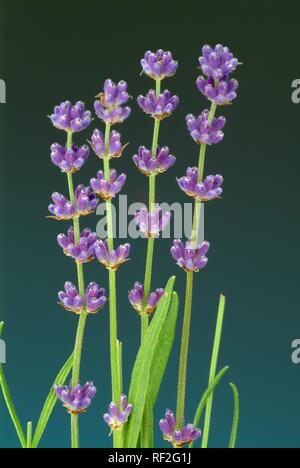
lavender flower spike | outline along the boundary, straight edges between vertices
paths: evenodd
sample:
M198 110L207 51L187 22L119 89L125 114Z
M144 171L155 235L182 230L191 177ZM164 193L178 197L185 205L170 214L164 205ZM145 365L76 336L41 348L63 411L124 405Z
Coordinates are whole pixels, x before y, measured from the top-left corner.
M181 178L177 180L179 186L187 195L192 197L201 202L209 201L220 197L222 193L222 189L221 186L223 182L223 177L220 175L211 175L205 178L203 182L198 183L198 170L195 166L194 168L188 167L186 172L186 176Z
M140 314L142 313L142 309L144 293L144 285L138 282L136 282L133 289L129 293L129 300L134 309ZM158 288L155 292L151 292L148 297L146 301L146 307L145 312L150 316L154 312L158 305L161 299L165 296L166 292L163 288Z
M171 253L173 257L176 261L179 267L181 267L184 271L189 272L197 272L205 267L208 261L206 255L211 245L206 241L202 242L199 246L195 248L190 241L185 244L180 240L174 240L173 246L171 249Z
M63 195L58 193L59 192L55 192L52 196L53 204L50 204L48 208L54 219L61 220L68 220L72 219L75 215L76 213L76 209L70 201L66 199Z
M70 132L77 132L81 131L85 129L92 123L91 111L86 111L84 102L79 101L73 106L68 100L55 107L54 112L50 117L53 124L56 128Z
M74 285L74 284L70 282L66 282L65 285L65 291L59 291L58 296L60 301L60 305L66 309L67 310L79 315L82 311L85 305L84 300L80 295L77 289Z
M86 295L86 311L91 314L95 314L96 313L106 305L107 299L105 295L105 289L100 287L97 283L93 282L92 282L87 286Z
M110 181L107 181L104 174L102 170L98 171L97 178L91 178L90 182L92 189L101 197L106 201L110 200L118 194L122 189L126 181L126 176L123 172L119 177L116 169L111 169L110 174Z
M215 80L220 80L224 78L229 76L237 67L239 63L237 58L235 58L228 48L221 45L222 44L218 44L213 48L208 45L205 45L202 50L202 55L199 59L200 65L204 74L209 77L213 78Z
M81 233L79 241L77 244L75 244L74 231L73 227L70 227L68 231L67 235L63 234L59 234L57 238L58 244L63 248L65 255L69 256L73 258L79 263L85 263L89 262L93 260L98 238L97 239L97 234L93 232L89 229L84 229Z
M60 168L62 172L70 173L72 174L78 171L83 166L87 159L89 154L89 149L87 145L79 147L73 145L71 149L69 149L56 143L51 146L51 159L54 165Z
M238 81L234 79L225 78L221 80L216 82L211 78L205 78L201 76L197 79L196 83L200 92L210 100L220 106L225 105L231 104L234 99L236 99L237 95L236 91L238 87Z
M108 155L106 151L103 133L99 129L95 129L92 136L90 144L91 144L93 150L98 157L102 159L108 158L108 159L121 157L123 151L127 145L122 146L121 141L121 136L118 132L113 130L110 134L109 142Z
M94 106L97 116L101 119L107 124L112 125L118 123L122 123L125 119L129 117L131 111L130 107L120 107L128 101L129 97L127 90L127 83L124 81L120 81L117 85L110 80L106 80L104 86L104 91L98 94L99 99L95 102Z
M96 208L98 204L98 200L96 195L94 191L92 190L90 186L85 187L85 186L81 184L76 188L75 193L76 205L78 214L84 216L88 215L93 212Z
M135 164L139 171L148 176L155 175L165 172L176 163L176 157L170 154L169 148L167 146L160 148L158 146L156 158L152 158L152 151L148 149L144 146L140 146L138 150L138 154L133 156L133 160Z
M164 436L164 439L172 444L174 448L180 448L187 444L191 443L198 439L201 435L201 429L195 428L193 424L189 424L184 426L182 430L178 430L176 426L177 426L176 419L173 412L171 410L167 410L165 414L165 419L161 419L159 424Z
M139 211L135 215L135 221L138 225L141 231L145 236L149 238L158 237L160 232L164 231L164 230L170 221L171 217L171 213L169 212L163 213L162 209L157 205L153 212L148 212L148 208L144 207Z
M164 51L160 48L156 53L149 51L146 52L144 57L141 61L142 68L144 73L148 76L156 80L157 79L161 80L165 78L173 76L176 72L178 67L178 61L173 60L172 53L168 51Z
M101 240L96 244L95 253L99 262L104 265L107 269L112 270L117 270L121 265L129 260L130 248L131 248L130 244L120 245L117 249L113 250L109 250L107 241Z
M171 116L172 112L176 109L179 103L179 98L175 95L173 96L170 91L166 90L161 94L158 97L155 90L150 90L146 96L142 95L138 96L137 101L141 109L147 114L151 115L154 119L161 120L165 119Z
M58 385L54 385L54 389L57 396L60 401L62 401L70 414L77 415L86 412L92 401L96 393L96 388L92 382L88 382L82 386L79 383L75 388L71 385L67 386Z
M128 420L132 412L133 408L131 404L128 404L127 395L122 395L120 399L120 410L116 403L112 402L109 406L108 413L104 414L103 418L110 428L111 432L118 431L122 430L124 426Z
M216 144L222 141L224 137L222 130L225 124L225 118L221 116L217 118L214 118L212 122L209 121L209 110L205 110L197 117L191 114L187 115L186 120L188 129L192 137L196 143L201 144L207 144L209 145Z

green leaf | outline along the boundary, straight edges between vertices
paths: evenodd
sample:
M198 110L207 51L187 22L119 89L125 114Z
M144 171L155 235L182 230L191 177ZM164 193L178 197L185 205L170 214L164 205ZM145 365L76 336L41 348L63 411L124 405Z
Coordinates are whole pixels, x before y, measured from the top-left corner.
M207 402L210 397L215 390L221 380L228 371L229 367L227 366L222 369L217 375L211 385L207 388L202 397L197 409L194 419L194 425L196 428L199 424L204 410L207 404ZM194 443L190 443L190 448L192 448Z
M22 447L22 448L26 448L27 442L26 443L26 438L22 425L18 417L16 410L14 406L8 386L6 380L2 366L0 364L0 386L2 390L5 402L15 428L20 442Z
M154 355L150 373L149 391L148 393L153 406L155 405L160 388L170 356L175 337L178 314L179 306L179 301L178 294L174 292L172 300L165 324L162 329L157 346L157 350Z
M54 384L64 385L67 378L71 371L73 363L73 352L57 376L47 398L41 414L37 425L32 444L32 448L37 448L39 444L44 432L50 417L57 401L57 397L54 390Z
M234 413L233 422L230 440L229 447L230 449L234 449L236 445L237 434L238 430L239 420L239 394L236 386L232 383L230 383L230 386L233 392L234 400Z
M133 406L133 410L128 425L125 432L126 441L125 448L135 448L137 444L139 436L144 413L147 393L149 384L150 372L154 356L157 351L157 347L160 335L166 320L167 315L169 311L171 302L173 298L173 290L175 282L175 277L171 277L165 289L167 294L160 302L153 319L148 329L147 334L143 343L140 347L132 373L131 382L128 400Z

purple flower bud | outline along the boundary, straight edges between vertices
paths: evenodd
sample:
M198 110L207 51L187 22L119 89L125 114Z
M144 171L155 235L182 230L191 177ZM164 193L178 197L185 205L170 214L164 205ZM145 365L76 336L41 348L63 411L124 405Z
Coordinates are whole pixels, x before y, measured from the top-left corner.
M95 129L92 136L91 141L91 145L96 155L102 159L107 158L111 159L112 158L116 158L121 157L123 151L127 145L122 146L121 141L121 134L116 131L111 131L109 141L109 154L106 154L106 150L105 146L104 137L101 131L97 129Z
M60 302L59 304L67 310L75 313L79 315L84 310L88 313L93 314L97 313L106 304L107 300L105 296L105 290L99 287L95 282L91 282L87 287L86 292L86 305L83 297L79 293L77 289L72 282L65 282L65 291L60 291L58 295Z
M164 51L160 49L155 53L150 51L146 52L144 57L141 61L142 68L144 73L148 76L154 79L162 79L173 76L176 72L178 67L178 61L173 60L172 53L168 51Z
M84 300L80 295L77 289L74 285L74 284L70 282L66 282L65 285L65 291L59 291L58 296L60 301L60 305L62 305L66 310L79 314L81 313L84 307Z
M163 433L164 439L172 444L174 448L180 448L187 444L191 443L198 439L201 435L201 429L195 428L193 424L189 424L185 426L180 430L176 428L177 424L174 414L171 410L167 410L165 414L165 419L162 419L159 424L160 428Z
M88 157L89 153L89 149L87 145L79 147L73 145L71 149L67 149L67 148L56 143L51 146L51 159L54 165L60 168L62 172L70 173L72 174L78 171L84 164Z
M85 263L89 262L93 260L98 238L97 239L97 234L93 232L89 229L84 229L81 233L80 238L77 244L75 243L74 232L73 227L70 227L68 231L67 235L63 234L59 234L57 238L59 244L63 249L65 254L75 259L79 263Z
M105 295L105 289L100 287L97 283L93 282L91 282L88 286L86 292L86 304L87 312L93 314L97 313L98 311L104 307L107 301L107 299Z
M129 260L128 257L130 253L130 248L131 248L130 244L120 245L117 249L113 250L109 250L107 241L101 240L96 244L95 253L99 262L104 265L108 269L113 270L117 270L121 265Z
M127 90L127 85L125 81L120 81L117 85L110 80L106 80L104 87L104 91L98 95L99 99L95 102L94 106L97 116L101 119L107 124L113 125L111 124L122 123L130 114L132 110L128 107L120 107L128 101L129 97Z
M91 112L85 110L85 104L80 101L73 106L68 100L55 107L54 112L50 117L53 124L57 128L70 132L78 132L85 129L90 125L92 121Z
M122 395L120 399L120 408L116 403L112 402L109 406L108 413L104 414L103 418L110 428L111 432L116 431L122 430L124 426L127 422L132 412L133 408L131 404L128 404L127 395Z
M195 248L190 241L185 244L180 240L174 240L173 246L171 249L171 253L173 257L176 261L179 267L183 269L187 272L197 272L205 267L208 261L206 255L211 245L206 241L202 242L199 246Z
M146 96L138 95L137 101L140 107L145 113L150 115L154 118L158 120L162 120L169 117L172 113L177 107L179 103L179 98L175 94L173 97L170 91L166 90L161 94L158 97L155 90L150 90Z
M136 213L134 218L139 227L141 232L147 237L150 238L154 237L158 237L160 232L164 231L164 230L170 221L171 217L171 213L169 212L163 213L162 209L157 205L152 213L147 211L149 210L145 207L141 208L141 210Z
M105 178L104 173L101 169L97 174L97 178L91 178L90 182L92 189L101 197L105 200L111 200L117 194L121 191L126 181L126 176L123 172L119 177L116 169L111 169L110 174L110 179L109 183Z
M133 156L133 160L135 164L139 171L148 176L155 175L162 173L166 171L175 164L176 160L174 156L170 154L168 147L158 148L156 158L152 158L152 151L148 149L144 146L140 146L138 150L138 154Z
M210 175L205 178L203 182L198 182L198 170L195 166L194 168L188 167L186 172L186 176L181 178L177 180L179 186L187 195L192 197L196 199L201 202L209 201L220 197L222 193L222 190L221 186L223 182L223 177L220 175Z
M52 195L53 204L50 204L48 208L53 217L54 218L58 220L69 220L73 218L76 213L76 209L69 200L66 199L63 195L56 192Z
M211 78L207 78L207 79L201 76L197 80L197 85L200 92L210 100L221 106L230 104L237 96L236 91L238 87L238 81L234 79L225 78L217 82L216 82Z
M142 313L144 293L144 285L138 282L136 282L133 289L129 293L129 300L134 309L140 314ZM158 305L161 299L165 296L166 292L163 288L158 288L155 292L151 292L148 296L146 302L146 306L145 311L149 316L154 312Z
M209 120L209 110L205 110L197 117L193 116L195 115L190 114L186 117L187 125L189 131L192 137L196 143L201 144L216 144L223 140L224 134L222 131L226 121L224 117L214 118L211 123Z
M216 80L220 80L226 77L232 73L236 69L238 65L238 59L234 58L233 54L229 51L228 47L225 47L220 44L218 44L213 48L208 45L204 46L202 50L202 55L199 59L200 65L202 69L203 74Z
M79 383L75 388L71 385L67 386L58 385L54 385L54 389L57 396L60 401L62 401L70 414L78 415L78 414L86 412L92 401L96 393L96 388L92 382L88 382L82 386Z
M77 187L75 191L75 195L77 210L78 213L83 216L88 215L93 212L96 208L98 204L98 200L96 195L95 193L90 186L85 187L85 186L81 184Z

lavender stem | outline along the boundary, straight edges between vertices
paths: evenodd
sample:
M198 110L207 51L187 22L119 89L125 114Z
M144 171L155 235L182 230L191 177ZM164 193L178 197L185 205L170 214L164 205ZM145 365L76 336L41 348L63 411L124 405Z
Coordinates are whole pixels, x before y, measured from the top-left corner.
M121 386L120 377L121 373L119 355L117 333L117 309L116 286L116 271L109 269L109 288L110 292L109 296L110 314L110 348L111 366L112 388L112 400L115 402L119 402L121 398ZM107 240L109 249L113 251L114 245L113 234L113 227L112 206L111 199L106 202L107 226L108 240ZM104 175L106 180L110 182L110 164L108 154L109 156L109 144L111 125L106 123L105 136L105 144L106 156L104 159ZM123 444L123 438L122 431L114 432L114 444L115 448L122 448Z
M87 312L83 311L82 312L79 319L75 344L74 351L74 356L72 378L72 386L74 387L80 382L80 371L83 342L85 328L87 316ZM71 423L72 445L73 448L79 448L79 438L78 415L71 415ZM79 293L84 299L85 295L85 286L83 265L77 262L77 269ZM76 215L73 220L74 234L75 244L77 244L80 238L80 223L79 216ZM75 195L74 190L73 177L71 173L67 173L67 177L71 203L75 204ZM67 145L68 149L72 148L72 132L68 132L67 141Z

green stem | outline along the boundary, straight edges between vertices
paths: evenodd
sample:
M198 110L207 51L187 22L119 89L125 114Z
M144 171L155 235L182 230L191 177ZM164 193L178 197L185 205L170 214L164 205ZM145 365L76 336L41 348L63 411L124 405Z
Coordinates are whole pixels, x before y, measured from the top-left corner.
M188 360L189 344L190 332L191 316L192 306L193 284L193 272L188 272L187 274L186 291L185 306L183 327L182 334L181 348L180 357L179 372L178 385L177 406L176 419L178 428L182 429L184 422L185 404L186 386L187 364Z
M83 343L85 328L87 317L87 313L83 310L80 315L78 325L74 350L74 356L72 376L72 386L74 387L80 383L80 372ZM79 432L78 415L71 415L72 448L79 448ZM83 266L82 264L77 262L77 266L78 286L80 295L85 299L85 286ZM70 201L76 206L75 192L74 189L73 176L71 173L67 173L68 186L70 197ZM73 222L74 235L75 245L78 244L80 237L80 223L79 216L75 215ZM72 132L68 132L67 137L67 147L69 150L72 146Z
M217 322L214 341L211 363L210 369L209 380L209 387L215 379L217 367L219 353L221 340L224 317L225 305L225 296L221 295L219 305ZM205 417L203 434L202 441L202 448L207 448L210 428L212 410L213 400L213 392L209 398L207 402Z
M116 285L116 271L112 270L109 270L109 284L110 328L110 351L111 367L112 389L112 400L118 405L120 405L120 400L122 392L121 374L122 374L120 358L120 350L117 337L117 308ZM109 250L113 250L114 246L113 218L112 213L112 204L110 199L106 203L107 229L107 239ZM107 124L105 130L105 153L104 162L104 175L106 180L110 182L110 169L109 148L109 144L111 125ZM123 448L123 435L122 431L114 432L114 448Z
M232 428L229 446L230 449L234 449L236 446L237 435L239 422L239 412L240 414L239 405L239 395L237 387L232 383L230 383L231 388L233 392L234 400L234 412Z
M27 449L31 449L32 447L32 422L28 422L27 427L27 443L26 445Z

